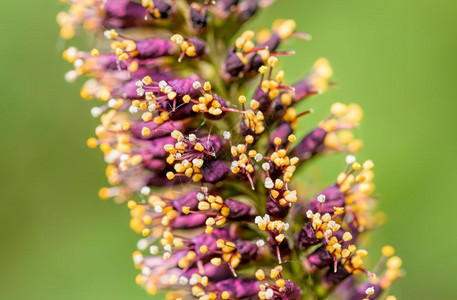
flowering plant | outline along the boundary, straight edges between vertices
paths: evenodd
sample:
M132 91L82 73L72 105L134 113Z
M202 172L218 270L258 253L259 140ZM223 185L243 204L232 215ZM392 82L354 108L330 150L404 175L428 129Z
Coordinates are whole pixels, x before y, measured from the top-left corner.
M353 300L379 298L401 274L401 261L390 246L383 247L381 261L372 272L364 262L368 252L358 247L358 241L363 233L375 227L373 189L373 161L358 162L353 154L362 147L351 131L362 119L362 110L355 104L333 103L329 116L301 139L295 137L300 119L313 110L297 111L297 104L327 89L332 71L325 57L317 60L306 77L293 84L288 84L278 64L279 57L295 53L279 49L284 40L291 38L309 39L309 35L296 31L294 20L276 20L270 30L237 31L271 0L174 1L168 0L71 0L69 11L58 14L62 38L70 40L80 28L93 32L99 40L110 40L87 52L71 47L64 51L63 57L75 67L64 76L71 82L82 76L90 77L81 88L81 97L102 101L90 111L101 123L87 143L90 148L100 147L108 166L105 173L111 186L100 190L100 197L127 203L131 213L131 228L142 235L133 254L134 266L141 271L135 281L150 293L167 290L167 299L321 299L329 297ZM334 183L309 200L293 179L297 170L318 155L348 152L343 170Z

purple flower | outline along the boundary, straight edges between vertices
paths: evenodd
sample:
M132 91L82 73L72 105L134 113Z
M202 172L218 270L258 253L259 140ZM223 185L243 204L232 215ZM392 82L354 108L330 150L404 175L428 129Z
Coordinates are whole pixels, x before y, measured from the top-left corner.
M305 136L302 140L293 150L294 155L303 161L305 161L322 152L325 148L324 142L327 132L323 129L318 127L312 131Z
M334 207L342 207L345 205L345 201L346 197L340 190L339 186L335 184L323 190L320 195L325 195L325 203L319 203L318 196L314 197L309 204L309 209L314 212L318 212L320 207L321 214L328 213L332 214L335 210Z
M238 30L262 8L273 2L269 0L174 1L164 0L118 0L96 1L72 0L68 12L60 12L57 18L63 39L70 39L82 28L95 32L107 42L96 41L105 52L95 49L84 51L71 47L64 51L63 58L74 66L64 77L70 83L81 77L89 77L81 89L81 97L101 102L91 109L91 115L101 121L87 145L101 150L107 164L106 173L109 185L98 192L102 199L113 198L119 203L125 202L130 210L130 228L142 235L132 256L139 273L134 280L149 293L169 290L168 299L231 299L299 300L308 295L325 296L354 300L367 296L372 300L401 275L401 262L389 245L382 252L387 269L372 289L352 275L361 272L373 277L363 259L368 253L358 247L360 234L375 227L373 189L373 163L369 160L360 163L353 154L348 156L335 183L307 202L303 192L316 190L311 185L296 180L296 174L308 159L325 152L355 152L362 146L350 131L358 126L363 114L359 105L336 103L331 106L330 114L302 139L297 141L302 129L301 119L313 110L301 108L302 100L325 91L333 71L325 58L318 59L306 77L291 85L281 65L280 56L295 54L293 50L278 50L283 41L291 37L308 38L306 34L297 32L295 21L279 19L273 22L271 30Z
M228 291L231 297L235 299L243 299L255 296L259 290L258 285L256 281L251 279L235 278L231 278L219 282L215 285L222 291Z
M357 300L366 298L369 294L369 299L374 300L372 299L377 299L383 292L383 290L379 284L377 284L365 283L352 291L346 299L349 300Z
M299 233L297 237L297 242L300 248L304 249L310 246L318 244L322 242L322 240L317 238L316 235L315 231L312 226L312 222L309 222L304 225L302 229Z
M139 25L144 22L144 17L146 16L147 12L146 8L145 8L138 3L127 0L109 0L105 2L106 18L104 22L107 26L125 27L129 27Z

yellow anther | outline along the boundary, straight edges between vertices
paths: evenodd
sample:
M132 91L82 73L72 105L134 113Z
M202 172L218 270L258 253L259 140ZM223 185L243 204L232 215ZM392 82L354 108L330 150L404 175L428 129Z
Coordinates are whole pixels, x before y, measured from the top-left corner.
M98 192L98 196L99 198L104 200L109 198L110 196L111 198L111 193L109 189L110 188L103 187L105 188L101 188Z
M124 122L122 126L122 128L125 132L126 131L130 129L130 123L126 122Z
M242 48L244 45L245 41L246 40L241 37L240 37L236 39L235 42L235 47L238 48Z
M199 251L202 253L206 253L208 251L208 247L206 245L202 245L201 247L200 245Z
M142 230L141 234L145 237L149 235L151 231L150 229L146 228Z
M86 143L89 148L96 148L98 144L98 142L96 138L92 137L88 139Z
M352 234L349 232L345 232L343 235L343 240L347 242L348 241L352 240Z
M254 137L252 135L248 135L245 137L245 141L250 144L254 142Z
M216 265L214 266L218 266L220 265L222 261L221 262L221 258L217 257L213 258L210 260L211 264Z
M268 67L264 65L260 66L262 67L259 67L258 71L260 74L264 74L268 71Z
M122 55L124 53L122 48L119 48L119 47L115 49L115 54L118 56Z
M278 62L278 58L274 56L270 56L267 61L268 63L271 67L275 67L276 66Z
M270 278L273 279L274 279L279 276L279 272L280 273L278 269L276 268L275 268L271 270L270 273Z
M277 137L275 137L273 142L274 142L275 145L279 146L280 145L282 141L281 138Z
M126 53L124 53L120 55L119 58L120 61L124 61L128 59L129 57L130 56Z
M131 209L135 208L137 205L137 203L133 200L129 200L127 203L128 208Z
M188 95L184 95L182 99L184 103L189 103L191 99L192 98Z
M207 202L202 201L198 203L198 209L201 210L209 210L210 208L210 204Z
M153 116L151 112L146 112L142 114L142 117L141 117L144 122L148 122L152 120Z
M364 162L363 165L364 170L370 170L374 168L374 164L372 160L368 160Z
M172 41L178 44L182 44L184 40L182 36L178 34L174 34L170 39Z
M94 49L91 50L91 55L94 57L98 57L99 55L99 50L94 48Z
M284 75L285 75L283 70L281 70L277 72L276 77L276 81L281 82L284 80Z
M401 259L397 256L393 256L388 260L386 264L389 269L399 269L401 267L402 263Z
M259 103L257 100L253 99L250 101L250 107L255 110L256 109L258 108L260 104Z
M334 103L331 107L331 113L338 117L341 117L346 114L347 110L348 110L346 105L341 103Z
M383 247L381 252L382 252L383 257L384 256L389 257L393 255L394 255L395 251L393 247L388 245L387 245Z
M285 286L285 282L286 283L284 279L281 278L281 279L276 280L275 284L277 285L275 286L281 287Z
M148 136L151 132L151 130L147 127L143 127L141 132L142 136Z
M203 88L205 91L209 91L211 90L211 86L210 81L209 83L208 81L204 83Z
M257 280L264 280L265 278L265 274L263 270L262 269L258 269L255 273L255 278L256 276Z
M284 239L285 238L284 234L280 234L276 236L275 239L278 243L281 243Z
M196 143L194 147L195 150L202 152L204 149L203 145L200 143Z
M150 76L145 76L142 80L144 84L148 85L152 83L152 80Z
M117 38L118 36L118 34L115 29L111 29L108 33L108 37L112 39Z
M251 40L254 36L254 32L250 30L245 30L247 31L244 31L241 35L242 38L246 40Z

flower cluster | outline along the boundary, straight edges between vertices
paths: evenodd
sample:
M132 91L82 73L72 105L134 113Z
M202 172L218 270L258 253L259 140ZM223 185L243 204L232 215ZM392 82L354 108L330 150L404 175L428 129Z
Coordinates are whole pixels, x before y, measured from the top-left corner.
M310 35L297 31L294 20L276 20L270 29L239 31L242 26L263 7L271 3L267 0L221 0L217 1L163 0L71 0L69 10L58 14L62 39L70 39L84 28L96 35L98 47L85 51L70 46L62 56L75 67L64 76L69 83L87 76L80 93L84 99L97 99L90 113L101 122L87 143L90 148L99 147L107 164L106 173L110 186L100 189L99 197L127 203L131 214L131 228L142 236L133 255L134 265L140 272L135 281L152 294L161 290L168 291L167 299L321 299L328 297L351 300L376 299L387 292L392 282L402 275L401 262L390 246L384 246L380 263L373 269L360 242L361 235L377 226L374 209L373 161L359 162L353 154L363 145L352 133L362 119L362 110L355 104L333 103L329 116L302 138L298 120L313 111L298 109L298 104L328 88L333 71L325 58L318 59L304 78L290 85L279 63L280 56L293 55L294 51L280 49L284 40L294 38L308 40ZM309 198L311 193L295 182L295 173L315 157L331 153L347 153L344 168L333 184Z

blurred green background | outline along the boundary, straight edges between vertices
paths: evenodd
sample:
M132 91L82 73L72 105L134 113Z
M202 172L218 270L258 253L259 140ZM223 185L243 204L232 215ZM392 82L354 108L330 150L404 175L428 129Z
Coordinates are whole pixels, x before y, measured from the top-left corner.
M388 0L382 1L348 0L279 0L256 19L256 24L268 26L274 18L296 18L300 30L313 34L313 42L295 40L286 46L297 50L297 57L284 59L287 77L292 81L302 76L319 56L328 57L334 69L334 78L340 85L321 96L307 102L317 113L304 119L304 125L311 128L320 117L325 116L332 101L360 103L365 110L365 119L357 133L366 142L360 158L372 158L376 164L376 182L381 207L389 216L388 223L374 234L372 248L375 257L379 246L385 243L393 244L404 261L407 277L396 283L392 292L401 299L455 299L456 239L453 231L457 197L456 138L457 2L450 0ZM63 79L63 74L71 67L59 58L63 46L59 40L55 16L62 6L55 0L36 1L2 1L0 56L1 74L0 126L2 130L0 164L1 187L0 228L1 235L0 258L1 262L0 299L147 299L146 294L134 284L134 270L130 259L138 237L129 229L127 208L97 199L97 189L105 184L103 162L100 152L87 149L84 140L93 133L96 122L89 114L89 104L78 98L79 84L69 85ZM342 164L342 156L318 161L327 184L333 181Z

